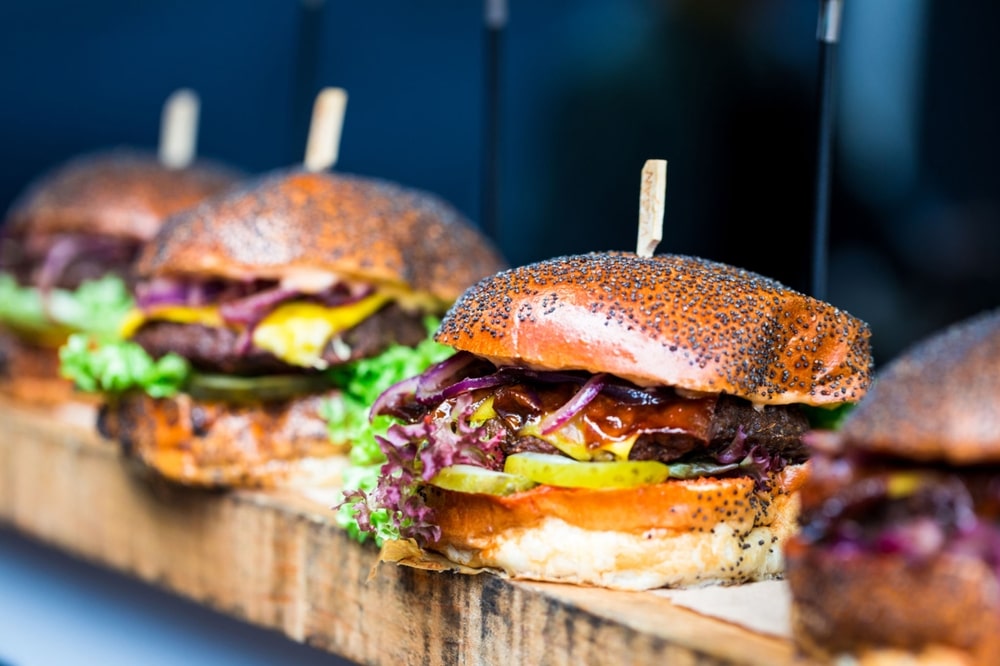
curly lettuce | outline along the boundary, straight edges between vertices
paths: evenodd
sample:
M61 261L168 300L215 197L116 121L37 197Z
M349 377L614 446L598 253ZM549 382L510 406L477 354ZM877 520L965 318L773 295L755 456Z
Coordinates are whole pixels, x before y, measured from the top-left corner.
M378 416L369 421L369 409L379 395L391 386L403 380L420 374L429 367L452 355L455 349L435 342L431 337L440 322L434 318L429 318L424 321L429 336L414 347L394 345L378 356L353 362L330 370L331 379L343 390L342 399L326 402L324 417L328 423L328 429L332 442L350 442L350 463L343 476L343 490L345 496L353 491L372 492L376 487L382 466L387 460L379 445L377 437L384 437L395 420L387 416ZM359 527L357 520L358 507L353 504L341 504L337 514L337 523L348 531L351 537L360 542L366 541L370 535ZM389 525L390 518L386 510L375 510L369 518L374 525ZM376 536L376 542L381 543L381 537Z
M37 288L20 286L10 274L0 274L0 323L14 330L30 335L43 335L55 330L84 332L103 340L112 340L118 338L121 323L126 315L134 306L134 301L125 283L118 276L107 276L83 283L75 290L53 289L44 296Z
M61 376L73 381L78 388L84 391L117 394L139 389L156 398L173 396L184 387L191 374L191 367L185 359L173 352L154 360L139 344L129 341L101 342L89 334L76 333L70 336L66 343L59 350Z
M499 460L502 434L480 424L475 417L477 406L468 394L457 398L453 409L447 418L438 420L424 419L408 424L393 422L385 434L375 435L385 461L381 466L373 488L345 490L345 499L340 511L349 508L360 532L374 535L376 543L403 538L412 538L423 544L440 539L440 529L433 521L433 511L426 503L420 489L443 469L460 464L470 464L490 468Z

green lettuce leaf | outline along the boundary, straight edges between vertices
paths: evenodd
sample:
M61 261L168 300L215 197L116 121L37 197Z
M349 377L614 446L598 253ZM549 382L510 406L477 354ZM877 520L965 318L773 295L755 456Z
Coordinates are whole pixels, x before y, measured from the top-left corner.
M394 345L378 356L349 363L331 370L332 379L343 389L342 400L328 401L324 414L332 441L350 443L349 464L343 475L343 491L362 489L367 492L375 489L381 466L386 461L375 439L376 434L383 435L394 421L390 417L380 416L369 422L369 408L380 394L395 383L416 375L453 354L455 349L433 341L432 336L440 322L435 318L426 318L425 323L429 336L414 347ZM337 523L359 542L365 541L370 535L360 530L354 517L355 510L352 505L342 505L337 514ZM372 515L373 525L381 519L386 525L390 521L386 511L383 516Z
M814 429L833 430L838 430L849 413L856 407L856 403L842 403L832 407L817 407L806 405L802 406L803 410L810 422L810 426Z
M170 353L155 361L139 344L130 341L100 342L89 334L77 333L70 336L66 343L59 350L61 375L75 382L76 387L84 391L117 394L136 389L142 390L153 397L168 397L177 393L186 383L192 371L187 361L179 355Z
M108 276L81 284L77 290L54 289L49 292L47 309L38 288L19 286L11 275L4 274L0 276L0 321L11 328L26 333L44 332L59 327L73 331L85 332L104 340L116 340L124 316L134 307L134 302L124 282L118 276Z

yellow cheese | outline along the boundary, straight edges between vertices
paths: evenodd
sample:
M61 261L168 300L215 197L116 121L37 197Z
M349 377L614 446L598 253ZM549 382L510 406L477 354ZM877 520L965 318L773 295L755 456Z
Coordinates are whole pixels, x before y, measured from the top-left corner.
M351 304L333 308L314 303L292 302L279 306L260 322L253 332L252 339L255 346L268 351L290 364L321 369L329 365L322 358L323 350L334 336L354 326L378 310L388 300L388 296L377 293Z
M324 349L334 336L356 325L382 307L389 299L389 295L378 293L350 304L332 308L317 303L291 302L278 306L260 322L253 332L252 339L254 344L290 364L306 367L323 368L328 364L321 357ZM125 317L120 331L123 338L130 338L146 321L162 321L218 327L226 326L217 306L161 306L144 312L138 309L130 311Z
M216 306L177 306L171 305L152 308L146 311L135 309L126 314L121 325L120 331L121 337L125 339L129 338L147 321L155 320L189 324L199 324L212 327L220 327L225 325L223 320Z
M520 429L518 434L522 436L531 436L544 440L575 460L583 461L600 460L627 460L632 447L638 437L638 433L619 440L609 440L602 442L598 447L593 448L587 444L583 432L575 422L575 418L571 420L558 429L548 434L541 434L537 421L528 424Z

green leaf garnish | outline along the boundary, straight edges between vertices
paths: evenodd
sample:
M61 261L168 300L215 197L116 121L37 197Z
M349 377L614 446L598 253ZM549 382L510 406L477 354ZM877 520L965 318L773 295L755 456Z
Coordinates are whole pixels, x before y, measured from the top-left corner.
M77 290L52 289L45 300L37 288L20 286L10 274L2 274L0 278L0 322L15 330L28 334L41 333L61 328L69 331L86 332L102 340L118 339L122 320L134 306L134 302L122 278L111 275L82 283Z
M155 360L138 344L130 341L102 342L87 334L78 333L70 336L66 343L59 350L61 375L73 381L78 388L84 391L117 394L136 389L142 390L153 397L168 397L177 393L186 383L191 373L191 368L187 361L179 355L171 353Z

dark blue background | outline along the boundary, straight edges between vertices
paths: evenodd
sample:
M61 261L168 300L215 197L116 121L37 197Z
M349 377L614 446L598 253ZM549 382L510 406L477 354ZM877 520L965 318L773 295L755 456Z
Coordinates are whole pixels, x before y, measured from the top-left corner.
M814 196L817 4L800 0L549 0L512 3L502 51L500 247L514 265L562 253L634 248L639 173L645 158L665 158L670 162L663 252L684 252L745 266L807 291ZM203 98L199 152L257 173L301 161L312 97L323 85L343 86L350 94L338 169L382 177L442 194L478 223L483 136L483 34L480 3L466 0L338 2L148 0L79 2L49 2L0 5L0 147L0 206L5 206L39 172L77 153L119 145L156 147L161 103L178 86L193 87ZM846 156L838 142L829 300L870 322L880 361L935 328L996 304L1000 277L1000 171L993 166L999 141L997 129L995 3L932 3L927 0L888 0L865 4L848 0L841 51L855 56L837 86L846 103L837 119L864 132L840 132L854 146ZM902 61L900 42L915 44ZM900 14L922 17L917 23L901 22Z

